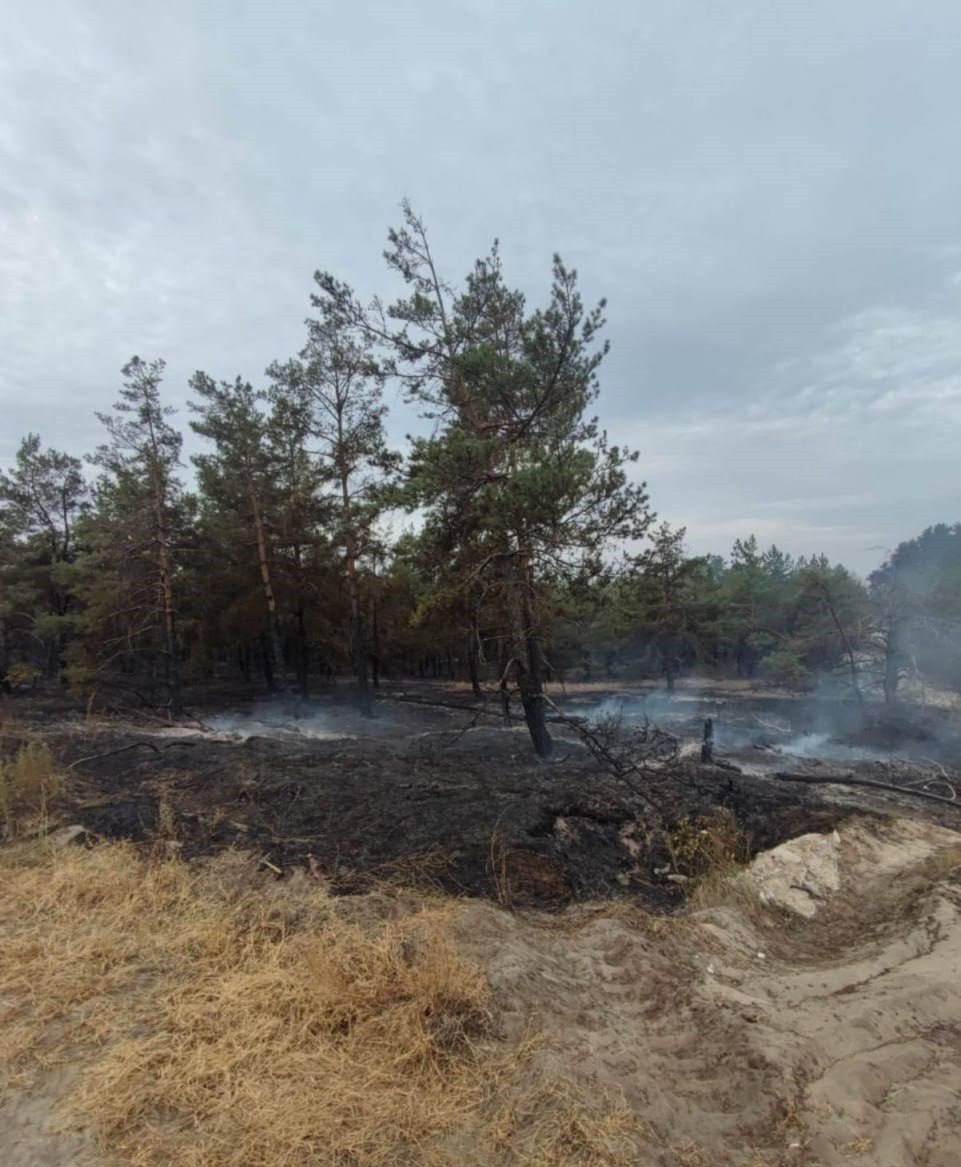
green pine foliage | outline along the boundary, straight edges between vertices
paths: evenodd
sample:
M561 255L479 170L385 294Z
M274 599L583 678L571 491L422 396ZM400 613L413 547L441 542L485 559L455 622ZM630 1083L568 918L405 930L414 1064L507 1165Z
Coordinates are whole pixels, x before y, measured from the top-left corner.
M726 557L691 555L684 530L656 520L632 450L611 443L594 413L605 355L604 304L585 305L575 272L554 256L537 306L509 283L497 244L457 282L441 270L421 219L405 203L402 225L389 233L386 263L400 296L367 303L331 274L317 272L304 348L269 367L261 384L197 372L190 380L190 426L203 448L192 457L193 480L182 460L182 435L164 398L162 360L128 362L115 408L100 416L107 440L87 461L43 446L38 434L27 435L0 481L0 679L8 690L61 683L94 705L137 701L177 714L186 689L203 685L306 692L352 674L360 707L370 710L372 689L385 677L415 676L469 682L477 694L502 686L506 696L519 695L536 750L550 753L544 694L548 683L656 677L670 688L687 675L717 675L797 689L832 684L839 693L896 700L910 680L961 690L961 524L935 526L897 548L866 584L819 554L797 559L745 532ZM404 393L428 424L402 460L385 437L388 384Z

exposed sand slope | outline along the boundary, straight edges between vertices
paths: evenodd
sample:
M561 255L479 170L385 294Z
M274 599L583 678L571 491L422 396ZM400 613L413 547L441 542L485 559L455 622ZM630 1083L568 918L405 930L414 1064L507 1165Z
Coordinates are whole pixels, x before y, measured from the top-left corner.
M512 919L485 907L470 908L461 924L466 944L484 957L505 1023L521 1031L534 1017L546 1036L539 1058L545 1069L623 1092L630 1106L652 1126L651 1161L747 1164L847 1164L858 1161L884 1167L949 1167L961 1162L961 881L944 869L961 861L958 835L923 824L894 820L879 827L855 823L824 839L837 854L840 889L812 919L720 907L696 913L688 920L660 920L603 909L576 927ZM801 855L803 868L808 849L793 842L782 846Z

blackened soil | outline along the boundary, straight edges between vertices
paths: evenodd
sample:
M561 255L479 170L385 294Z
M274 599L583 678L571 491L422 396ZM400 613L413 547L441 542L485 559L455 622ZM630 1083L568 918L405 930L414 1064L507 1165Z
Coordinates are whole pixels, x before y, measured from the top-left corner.
M643 802L603 771L575 740L557 741L557 761L537 763L524 730L482 725L465 730L422 732L422 722L408 732L362 739L312 740L178 738L117 726L82 735L48 727L44 733L68 770L67 791L56 812L59 823L80 823L95 836L177 848L188 859L235 847L255 852L285 875L303 867L328 877L341 894L365 890L373 879L390 879L523 906L557 907L581 899L637 894L656 909L671 910L683 902L683 887L654 870L669 864L662 823L729 810L756 851L803 832L828 830L853 811L828 801L816 790L691 764L649 780L665 817L657 822Z

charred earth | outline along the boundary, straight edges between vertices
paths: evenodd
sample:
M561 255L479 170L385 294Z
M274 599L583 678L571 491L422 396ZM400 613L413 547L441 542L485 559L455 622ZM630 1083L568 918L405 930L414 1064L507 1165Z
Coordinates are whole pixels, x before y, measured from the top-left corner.
M546 765L534 757L522 723L508 727L461 691L423 686L394 692L379 702L376 720L361 719L333 697L308 704L266 703L230 713L202 709L196 719L171 728L117 719L96 721L40 702L16 702L18 731L5 734L3 748L8 755L30 735L46 739L69 775L55 813L58 824L80 826L90 838L124 838L174 849L189 859L232 848L255 852L278 878L299 869L330 880L333 889L348 895L386 878L517 906L559 907L572 901L630 894L663 911L681 905L689 872L671 846L672 833L724 823L746 857L800 834L831 829L853 813L916 815L959 828L961 811L953 806L953 722L917 713L892 724L839 722L835 703L833 736L824 730L817 704L720 688L681 692L670 702L641 688L621 693L580 692L557 696L555 760ZM652 716L678 738L678 757L635 782L625 782L590 751L577 727L585 720L613 712L629 727ZM716 765L699 763L703 717L712 716L716 729ZM860 775L904 791L829 784L830 778ZM774 775L787 771L815 782L783 781ZM939 791L943 801L917 798L917 791Z

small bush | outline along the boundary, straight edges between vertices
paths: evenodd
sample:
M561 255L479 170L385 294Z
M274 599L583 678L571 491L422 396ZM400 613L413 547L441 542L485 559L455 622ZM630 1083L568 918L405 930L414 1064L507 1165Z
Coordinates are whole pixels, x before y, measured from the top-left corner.
M742 865L750 860L749 842L729 811L722 811L712 815L686 816L677 822L667 835L666 841L674 870L691 878L701 878L714 871Z
M778 649L770 654L763 662L762 669L765 676L774 683L793 689L804 689L811 686L812 675L797 653L786 649Z
M24 687L32 687L42 678L42 671L32 663L20 661L15 663L8 669L5 679L9 686L13 689Z
M39 741L30 741L20 747L13 759L0 764L0 824L6 837L13 837L25 822L46 815L50 803L61 790L62 777L48 745Z

